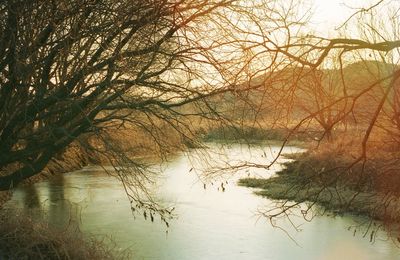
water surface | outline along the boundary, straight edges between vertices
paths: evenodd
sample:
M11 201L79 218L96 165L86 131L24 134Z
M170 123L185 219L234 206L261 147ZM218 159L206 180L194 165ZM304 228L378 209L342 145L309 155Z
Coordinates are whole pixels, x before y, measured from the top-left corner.
M140 216L133 217L125 194L119 182L104 173L100 167L93 166L26 187L17 188L7 207L35 210L53 225L62 226L72 223L77 224L83 232L111 236L121 249L130 247L134 252L136 259L298 259L399 259L400 251L391 241L386 240L384 234L373 243L359 235L360 231L354 236L352 231L348 231L349 226L357 225L366 219L351 217L316 217L311 223L297 219L296 223L303 223L297 233L286 220L279 224L293 237L294 241L283 231L274 227L258 213L274 204L270 200L254 195L254 190L236 185L237 179L244 176L269 177L282 167L278 162L268 170L258 168L242 169L233 176L225 175L220 179L207 180L199 179L208 167L218 165L222 166L226 160L233 164L243 161L260 162L266 163L278 153L279 147L235 145L223 146L212 144L204 160L197 159L204 150L193 150L188 154L178 155L162 165L156 189L158 198L164 203L175 207L176 218L170 221L170 229L156 217L154 224ZM295 148L287 147L284 152L288 153L299 151ZM221 181L226 191L221 190Z

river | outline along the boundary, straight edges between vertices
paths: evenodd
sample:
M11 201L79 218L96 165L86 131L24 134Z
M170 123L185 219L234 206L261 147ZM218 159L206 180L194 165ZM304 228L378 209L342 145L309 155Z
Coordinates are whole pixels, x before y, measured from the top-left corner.
M299 218L294 221L302 224L297 232L284 219L279 224L284 229L275 228L264 218L259 213L271 206L274 202L254 194L254 190L236 185L238 178L245 176L251 176L268 178L281 168L282 158L268 170L255 168L239 170L235 175L223 175L220 180L208 181L205 190L203 182L199 180L206 168L221 165L227 160L232 164L248 161L265 163L273 158L279 151L278 146L259 146L210 144L207 150L194 149L187 153L175 156L161 165L155 195L166 205L174 206L176 217L170 221L169 228L157 218L153 223L140 215L133 217L125 194L119 182L106 174L100 167L92 166L28 186L17 188L6 207L33 211L41 218L45 218L51 225L64 226L74 222L85 233L110 236L120 249L129 248L134 252L135 259L287 259L399 259L400 251L383 233L374 243L370 243L368 238L363 238L360 230L355 234L347 228L359 224L366 219L352 216L337 217L319 216L309 223ZM283 152L288 153L299 151L296 147L286 147ZM225 192L220 188L223 181Z

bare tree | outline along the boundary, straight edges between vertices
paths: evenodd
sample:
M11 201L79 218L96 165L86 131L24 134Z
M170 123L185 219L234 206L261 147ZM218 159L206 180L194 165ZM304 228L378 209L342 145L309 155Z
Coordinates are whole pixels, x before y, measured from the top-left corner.
M235 6L231 0L159 1L128 0L124 1L95 0L81 1L7 0L0 3L0 171L0 190L6 190L14 187L23 180L40 173L49 161L84 134L94 134L107 145L103 151L114 157L115 173L123 182L132 202L140 200L139 195L146 191L145 182L149 178L141 166L113 148L106 140L111 130L128 124L146 129L156 142L162 142L163 138L159 122L178 132L183 139L189 136L191 123L182 119L189 117L222 118L209 104L208 97L233 90L234 85L227 81L222 69L224 62L215 60L215 52L229 42L229 34L223 35L229 29L221 27L228 24L223 12L234 11ZM139 206L154 207L152 200L147 204L142 200ZM185 109L191 103L195 110Z

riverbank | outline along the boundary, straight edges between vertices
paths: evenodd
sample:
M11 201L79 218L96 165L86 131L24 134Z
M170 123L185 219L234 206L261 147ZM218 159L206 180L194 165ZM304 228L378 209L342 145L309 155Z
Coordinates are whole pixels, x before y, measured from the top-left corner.
M31 185L36 182L46 179L54 175L73 171L78 170L85 166L89 164L92 159L90 154L85 151L82 146L81 146L76 143L74 143L59 156L50 161L49 163L41 173L23 181L20 185ZM12 191L0 191L0 208L10 199L12 195Z
M0 212L0 259L130 259L130 251L120 251L110 246L111 243L91 237L84 236L78 228L70 226L62 230L49 226L48 224L34 219L25 212L10 212L4 210Z
M335 214L344 214L348 213L367 216L373 219L380 220L389 226L400 223L400 203L399 194L396 190L397 181L392 183L390 188L388 183L383 184L378 181L379 175L376 161L370 161L364 164L357 164L350 168L345 168L352 163L351 159L343 155L328 153L324 154L308 152L307 153L287 156L295 160L285 164L285 168L274 176L268 179L247 178L239 180L239 185L248 187L257 188L256 194L276 200L285 201L292 201L300 203L307 202L318 205L323 211L327 210Z
M70 226L54 228L43 222L33 218L31 214L10 212L2 207L12 198L12 190L8 191L0 191L0 240L0 259L96 259L131 259L129 251L121 252L110 247L110 241L104 244L104 238L93 237L89 235L84 235L78 230L70 230ZM141 161L146 158L162 157L177 150L182 147L176 135L170 135L165 142L158 143L144 132L131 129L117 130L109 134L107 139L99 138L94 135L80 137L61 153L54 157L40 173L24 181L18 185L30 185L47 179L53 176L78 170L88 165L113 165L119 157L133 159L137 158Z
M239 127L229 126L223 127L213 127L206 130L201 133L201 137L202 141L209 142L234 142L255 144L259 144L265 142L278 145L282 145L283 142L287 137L290 134L291 130L287 128L265 128L253 126L243 126ZM302 133L297 132L291 134L291 138L287 141L286 145L298 146L305 147L305 144L308 143L313 142L318 133L313 132L312 134L302 132Z
M12 191L1 191L0 194L0 259L107 259L129 259L129 252L120 252L110 247L110 243L106 243L101 239L83 235L79 229L75 229L70 226L59 228L52 227L48 224L33 218L34 213L22 212L11 212L6 209L2 209L3 205L11 199L12 195ZM77 170L87 165L92 161L98 159L98 157L93 157L81 146L76 143L74 143L64 151L61 155L51 161L41 173L24 181L19 185L33 185L33 183L41 181L55 175Z
M134 127L129 127L112 131L97 135L93 134L89 135L81 136L73 142L63 151L52 158L46 166L40 173L23 181L18 185L29 185L49 178L55 175L62 174L79 170L88 165L102 165L107 166L122 163L130 163L130 160L138 160L143 161L143 158L150 158L154 161L158 158L162 158L184 147L177 133L166 129L164 134L165 138L158 142L150 133ZM0 191L0 207L10 199L12 191ZM7 170L4 170L1 174L7 175ZM164 128L160 124L159 128ZM8 171L13 171L12 167Z

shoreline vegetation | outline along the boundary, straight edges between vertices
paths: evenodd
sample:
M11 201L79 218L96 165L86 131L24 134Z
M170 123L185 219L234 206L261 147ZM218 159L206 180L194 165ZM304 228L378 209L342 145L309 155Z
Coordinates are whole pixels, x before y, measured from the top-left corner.
M350 176L345 167L351 163L346 156L330 153L323 154L308 151L304 153L283 155L288 159L292 159L292 161L284 163L285 167L274 176L268 179L252 178L244 178L238 181L238 185L256 189L255 194L275 200L280 201L291 201L297 203L308 203L313 206L319 206L318 210L322 209L321 213L329 212L335 215L351 214L368 217L372 220L377 220L383 222L388 231L396 231L391 228L397 227L400 222L400 202L398 194L388 191L386 186L384 191L379 186L378 182L374 179L375 175L379 175L377 168L367 167L362 171L359 166L352 170Z
M0 220L2 224L0 227L0 259L111 259L131 259L132 253L128 250L119 250L112 240L106 237L100 239L93 236L84 235L78 228L71 225L62 229L55 228L42 221L35 220L29 213L25 212L2 210L0 213Z

